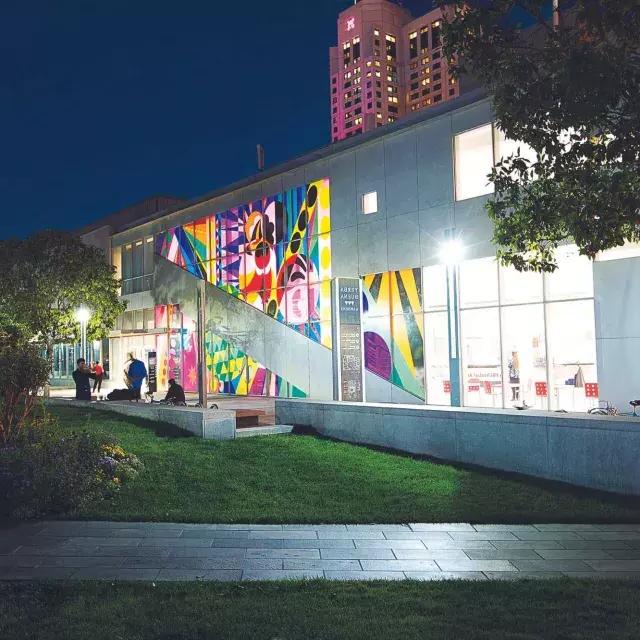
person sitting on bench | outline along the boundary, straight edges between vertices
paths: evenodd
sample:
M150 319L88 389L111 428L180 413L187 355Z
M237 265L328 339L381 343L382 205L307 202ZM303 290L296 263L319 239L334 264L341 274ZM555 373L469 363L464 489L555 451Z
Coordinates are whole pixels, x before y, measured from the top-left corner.
M171 404L177 406L186 406L186 400L184 390L182 386L177 383L173 378L168 381L169 385L168 391L164 399L164 403Z

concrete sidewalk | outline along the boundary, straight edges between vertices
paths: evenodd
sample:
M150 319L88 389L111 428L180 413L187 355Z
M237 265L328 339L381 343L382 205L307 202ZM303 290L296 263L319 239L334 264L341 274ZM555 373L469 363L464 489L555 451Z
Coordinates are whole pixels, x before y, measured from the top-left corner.
M48 521L0 527L0 580L27 579L182 580L210 580L223 581L327 578L341 580L404 579L434 580L449 579L470 579L477 580L566 577L640 579L640 525L571 525L553 524L525 525L415 524L404 525L247 525Z

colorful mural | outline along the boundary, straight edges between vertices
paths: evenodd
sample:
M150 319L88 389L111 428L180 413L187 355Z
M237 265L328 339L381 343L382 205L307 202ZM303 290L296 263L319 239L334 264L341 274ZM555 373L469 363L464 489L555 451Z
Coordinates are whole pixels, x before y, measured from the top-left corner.
M331 296L330 187L327 178L296 188L170 229L156 237L156 253L198 277L208 281L326 347L331 348Z
M366 275L363 279L363 321L365 364L367 369L421 399L425 399L424 374L424 325L421 268Z
M206 333L207 368L209 372L209 388L212 393L221 393L239 395L281 397L307 397L306 393L293 385L288 384L283 378L275 374L256 361L226 340L210 332Z

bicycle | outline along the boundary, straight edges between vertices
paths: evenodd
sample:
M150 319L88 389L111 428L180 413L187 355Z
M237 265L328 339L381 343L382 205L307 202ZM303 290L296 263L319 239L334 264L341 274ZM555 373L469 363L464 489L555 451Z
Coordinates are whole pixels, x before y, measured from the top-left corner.
M633 408L631 412L620 412L618 408L606 401L599 401L598 406L588 410L587 414L596 415L608 415L634 417L640 417L637 411L640 406L640 399L629 401L629 405Z

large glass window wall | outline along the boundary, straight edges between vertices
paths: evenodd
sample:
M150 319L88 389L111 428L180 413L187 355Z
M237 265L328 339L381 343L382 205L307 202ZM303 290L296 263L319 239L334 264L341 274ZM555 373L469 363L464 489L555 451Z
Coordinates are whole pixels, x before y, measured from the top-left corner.
M598 403L598 392L596 362L592 264L587 258L579 255L574 246L568 246L557 252L559 268L551 274L521 273L512 268L499 266L493 257L463 262L459 269L462 398L465 406L492 407L519 407L526 406L552 410L585 411Z
M548 410L585 411L598 403L598 392L596 361L592 263L570 246L557 251L558 270L550 274L523 272L501 265L492 257L461 262L458 268L458 285L460 332L460 377L462 405L489 408L531 407ZM363 278L365 297L365 362L367 369L433 405L450 405L452 388L449 354L450 320L448 309L455 307L447 295L447 269L443 264L423 268L421 283L418 270L370 275ZM414 313L400 315L400 300L394 292L406 288L406 283L413 283ZM418 343L423 335L424 346Z

